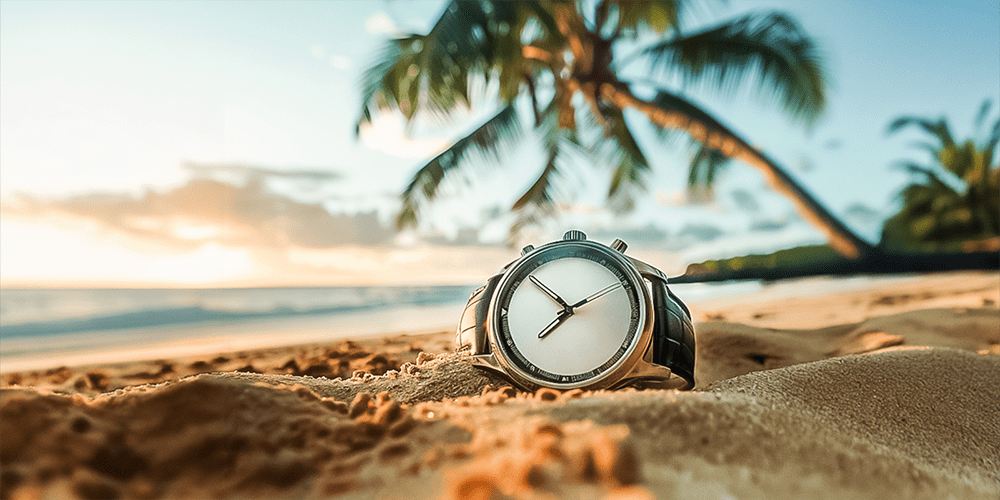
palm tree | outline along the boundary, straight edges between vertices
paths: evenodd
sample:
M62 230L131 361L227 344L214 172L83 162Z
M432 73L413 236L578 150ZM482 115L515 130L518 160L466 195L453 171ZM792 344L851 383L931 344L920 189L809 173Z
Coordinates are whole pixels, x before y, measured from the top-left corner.
M696 200L711 200L713 196L713 188L717 175L731 163L731 159L727 157L719 151L708 147L703 144L695 142L691 146L692 152L687 182L688 196Z
M826 210L774 162L731 129L679 93L649 78L631 80L625 77L631 67L645 75L682 77L686 82L710 84L724 91L751 79L762 96L775 98L791 117L810 123L824 107L824 78L814 44L791 18L781 13L752 14L692 33L682 30L680 0L601 0L514 2L499 0L451 1L428 34L412 34L389 41L376 63L364 73L360 129L378 110L397 110L411 121L419 110L446 119L457 110L471 107L470 82L495 84L500 104L495 114L418 169L402 194L403 207L396 221L399 228L416 223L422 205L433 200L441 184L478 154L494 162L523 135L521 113L531 120L545 152L538 177L510 208L519 215L512 232L554 213L562 170L580 152L598 164L611 165L608 199L613 210L626 211L643 191L650 164L624 115L626 108L640 112L659 132L682 131L706 153L696 155L694 165L714 171L723 157L738 159L758 169L773 188L789 197L803 217L825 232L833 249L854 259L872 248ZM619 59L620 52L649 40L655 40Z
M920 117L904 116L892 122L887 131L890 135L908 127L916 127L931 135L935 142L924 142L919 145L930 153L934 161L928 166L909 161L900 162L899 166L918 176L918 180L903 189L900 193L903 205L898 213L885 222L881 245L890 247L937 246L953 246L975 240L985 240L1000 236L1000 166L993 164L995 152L1000 141L1000 118L978 141L973 137L960 143L955 141L947 122L942 118L936 121ZM975 135L980 135L992 103L987 99L981 106L975 121Z

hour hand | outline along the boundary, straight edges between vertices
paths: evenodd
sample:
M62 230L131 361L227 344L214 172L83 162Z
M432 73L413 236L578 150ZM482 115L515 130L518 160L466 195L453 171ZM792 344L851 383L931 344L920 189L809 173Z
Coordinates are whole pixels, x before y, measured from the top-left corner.
M542 330L538 335L539 339L543 338L553 331L559 326L568 318L573 314L568 312L564 309L558 313L555 319L547 325Z
M533 275L529 275L529 280L534 284L547 295L557 303L565 309L571 310L572 308L557 294Z

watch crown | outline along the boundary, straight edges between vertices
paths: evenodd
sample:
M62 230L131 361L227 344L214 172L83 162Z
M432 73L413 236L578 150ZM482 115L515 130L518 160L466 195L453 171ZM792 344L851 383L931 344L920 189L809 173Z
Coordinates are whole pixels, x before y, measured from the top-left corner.
M619 239L615 239L610 246L613 249L623 254L627 248L627 244L623 240Z
M530 252L534 249L533 245L529 244L522 248L521 253L522 256L525 255Z
M563 234L563 240L570 241L577 241L586 240L586 235L582 231L576 230L570 230Z

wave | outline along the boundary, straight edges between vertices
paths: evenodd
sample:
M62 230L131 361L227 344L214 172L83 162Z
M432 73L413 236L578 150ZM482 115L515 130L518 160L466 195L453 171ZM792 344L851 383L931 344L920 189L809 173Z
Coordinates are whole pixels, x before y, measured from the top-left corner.
M285 317L307 316L377 310L381 309L390 310L397 307L442 304L464 300L471 288L466 287L431 287L366 297L362 300L344 300L339 303L309 307L293 307L286 304L272 304L264 308L247 309L233 308L218 308L199 305L172 307L154 307L132 311L75 318L67 318L7 325L0 325L0 338L36 337L58 334L93 331L119 330L152 327L158 327L220 321L226 322Z

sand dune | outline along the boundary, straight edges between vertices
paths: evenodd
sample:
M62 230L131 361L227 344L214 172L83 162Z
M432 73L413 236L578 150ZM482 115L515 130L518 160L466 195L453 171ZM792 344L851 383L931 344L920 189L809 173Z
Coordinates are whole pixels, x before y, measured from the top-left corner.
M699 387L721 380L755 371L777 368L844 355L867 353L898 346L924 346L947 347L985 354L1000 354L1000 316L995 309L974 309L955 308L918 310L873 318L862 322L812 329L783 329L758 327L735 323L717 322L705 322L697 324L697 347L696 382Z
M692 498L998 498L1000 491L1000 313L987 299L1000 292L1000 275L979 274L922 279L908 285L851 294L846 302L833 295L695 308L699 315L739 320L699 322L696 391L519 392L471 367L465 354L447 352L451 333L218 355L209 357L6 374L0 400L0 498ZM795 321L810 306L814 316L831 313L840 323ZM888 292L912 298L888 304Z

